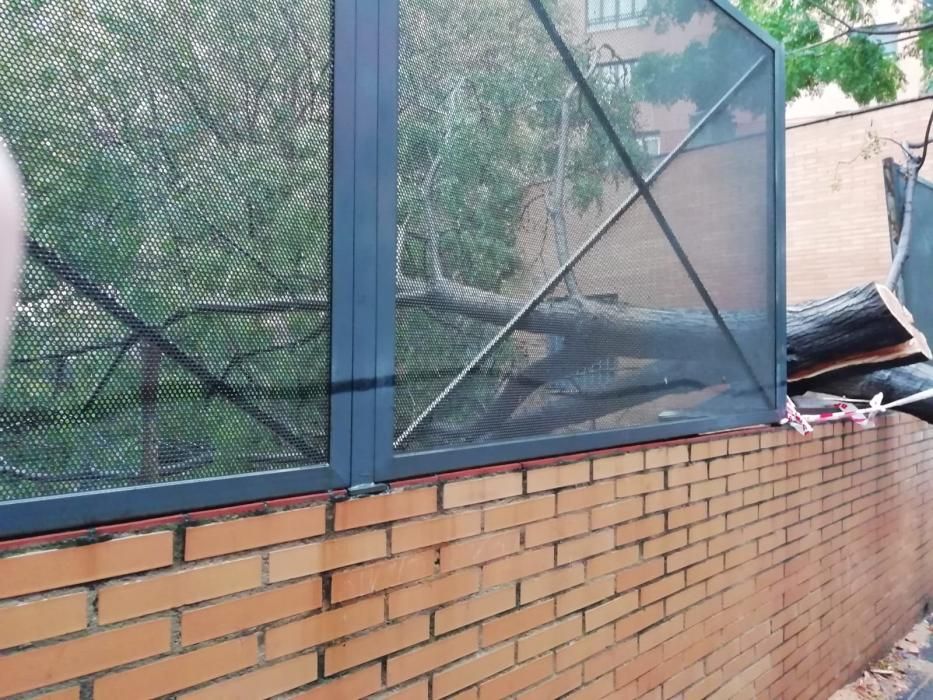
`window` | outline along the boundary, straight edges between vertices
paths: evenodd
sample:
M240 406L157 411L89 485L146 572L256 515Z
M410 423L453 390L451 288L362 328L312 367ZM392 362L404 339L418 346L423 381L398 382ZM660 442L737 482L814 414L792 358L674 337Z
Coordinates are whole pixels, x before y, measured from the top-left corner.
M637 59L628 59L609 62L601 64L597 68L599 80L605 82L610 88L615 89L623 88L627 89L631 87L633 73L638 61Z
M587 30L596 31L636 26L644 23L647 6L647 0L587 0Z
M783 408L783 289L779 159L783 132L775 82L780 48L747 29L712 0L683 0L685 12L718 13L709 61L723 69L702 77L709 101L679 143L665 141L663 166L649 156L661 153L660 134L638 130L636 96L582 87L570 61L592 45L572 23L587 9L586 0L552 18L546 0L496 2L495 11L458 0L272 3L259 14L252 0L203 0L181 21L170 3L99 0L84 12L66 13L58 3L20 3L16 12L0 12L0 57L11 66L0 86L0 133L20 163L30 207L29 250L6 381L0 390L0 538L337 489L364 494L400 478L770 422ZM760 116L739 140L723 132L721 147L693 148L723 115L737 108ZM621 26L646 5L605 0L588 8L604 26ZM591 79L630 83L633 61L621 61ZM696 81L696 71L674 67L664 80Z
M661 155L661 141L659 135L645 135L637 137L637 140L644 152L651 157L657 157Z

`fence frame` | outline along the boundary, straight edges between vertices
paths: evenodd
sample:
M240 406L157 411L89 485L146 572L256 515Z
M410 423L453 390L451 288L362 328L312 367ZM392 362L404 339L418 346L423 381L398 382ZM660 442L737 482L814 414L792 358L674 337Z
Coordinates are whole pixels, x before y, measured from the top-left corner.
M772 51L774 93L768 117L769 141L769 218L774 244L768 282L774 300L775 369L772 410L575 434L506 440L485 444L398 454L392 446L394 430L397 147L399 42L399 0L339 0L334 3L332 127L331 372L329 463L270 471L0 502L0 538L238 504L348 487L351 495L385 490L385 481L490 464L534 459L775 422L780 416L786 392L784 114L784 57L782 47L725 0L709 0ZM544 12L538 0L527 0L536 12Z

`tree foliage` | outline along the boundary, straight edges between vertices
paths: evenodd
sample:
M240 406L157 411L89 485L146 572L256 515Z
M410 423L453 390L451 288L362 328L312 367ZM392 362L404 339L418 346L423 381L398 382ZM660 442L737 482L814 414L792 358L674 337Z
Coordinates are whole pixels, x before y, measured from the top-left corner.
M876 4L875 0L739 0L738 6L783 44L787 52L786 72L788 100L833 84L861 105L876 101L884 102L894 100L905 78L897 63L896 55L885 51L883 42L896 40L895 35L877 35L877 42L872 35L855 32L826 43L822 42L846 31L847 27L869 27L873 24L871 14ZM911 22L909 15L905 20Z
M174 0L140 3L129 0L11 0L0 8L0 129L23 169L29 204L30 236L58 256L66 268L30 261L26 267L10 370L0 405L0 497L37 495L193 476L227 474L328 459L329 311L319 303L330 291L331 209L331 3L320 0ZM488 292L505 292L520 266L515 237L529 186L558 179L569 187L552 205L568 212L598 203L606 180L619 176L606 135L597 128L552 45L526 3L488 2L479 9L450 0L403 2L399 147L399 274L432 281L438 274ZM399 372L424 384L421 390L400 399L398 423L403 425L491 333L489 324L452 318L442 310L400 311L396 355ZM72 282L76 274L210 372L211 382L191 374L190 362L168 359L160 345L116 319ZM623 138L635 152L633 101L621 86L602 82L595 87ZM579 39L570 45L584 66L599 48ZM498 359L510 362L507 344ZM561 26L568 21L551 5Z

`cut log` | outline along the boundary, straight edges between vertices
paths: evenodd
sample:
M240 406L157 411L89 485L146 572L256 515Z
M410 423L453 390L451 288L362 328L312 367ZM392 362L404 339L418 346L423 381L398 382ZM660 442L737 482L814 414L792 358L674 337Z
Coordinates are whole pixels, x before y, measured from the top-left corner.
M805 382L811 387L813 378L825 375L842 376L864 373L867 368L879 368L913 364L931 359L930 348L924 335L913 324L913 317L888 288L876 283L872 283L840 293L832 297L788 309L787 326L788 378L790 382Z

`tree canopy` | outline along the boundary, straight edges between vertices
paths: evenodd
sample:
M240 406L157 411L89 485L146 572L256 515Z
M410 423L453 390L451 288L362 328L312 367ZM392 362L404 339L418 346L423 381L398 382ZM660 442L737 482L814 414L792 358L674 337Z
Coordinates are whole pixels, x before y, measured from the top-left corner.
M897 64L899 55L915 55L920 57L927 75L933 65L933 29L885 33L891 30L875 28L872 16L878 0L738 0L736 5L783 44L786 50L786 94L788 101L828 85L835 85L862 106L874 101L885 102L894 100L905 77ZM905 28L924 27L933 17L925 2L902 6L899 23Z

